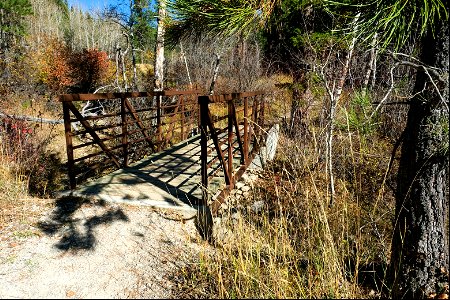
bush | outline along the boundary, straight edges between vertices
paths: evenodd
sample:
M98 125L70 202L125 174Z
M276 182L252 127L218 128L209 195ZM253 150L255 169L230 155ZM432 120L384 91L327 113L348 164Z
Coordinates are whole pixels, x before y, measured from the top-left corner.
M50 189L54 189L59 183L59 179L61 172L61 162L57 155L46 150L47 147L55 135L51 127L49 131L45 130L39 130L39 126L30 126L27 122L17 119L5 118L0 120L0 161L3 170L7 170L8 175L4 174L5 181L9 179L13 181L18 179L22 182L26 182L25 191L35 195L43 196L47 195Z
M73 53L70 56L71 75L72 81L71 88L72 92L86 93L93 92L97 86L103 82L108 72L109 64L106 52L95 49L83 49L82 51Z
M109 73L109 61L106 52L95 49L85 49L75 52L62 42L55 38L48 38L44 48L31 55L34 62L38 80L48 86L53 92L61 94L66 92L83 93L93 92L96 87L105 81Z
M364 135L373 133L377 128L377 115L375 115L370 119L369 119L373 111L370 94L361 92L355 92L352 97L348 107L348 110L346 115L348 120L338 120L337 125L339 128L346 131L348 128L354 132L358 132ZM346 114L341 114L342 117Z

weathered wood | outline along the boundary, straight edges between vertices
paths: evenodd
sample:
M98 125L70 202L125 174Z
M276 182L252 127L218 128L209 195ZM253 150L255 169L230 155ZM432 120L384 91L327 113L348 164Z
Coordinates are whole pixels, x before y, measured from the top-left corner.
M38 123L55 124L64 124L64 120L55 120L37 117L26 116L22 115L13 115L7 114L0 112L0 117L4 118L8 118L12 119L21 120Z
M259 149L261 131L259 127L264 125L264 106L262 99L258 99L262 92L240 93L217 95L199 96L191 91L164 91L160 92L146 92L94 94L62 95L60 100L65 108L65 117L66 139L68 155L72 157L69 164L69 176L72 189L76 186L74 164L99 155L106 154L110 161L120 168L117 154L113 150L122 149L123 167L127 167L130 146L145 141L158 151L162 150L164 140L170 139L177 134L184 140L190 131L191 125L196 124L200 129L200 145L202 193L202 205L208 206L209 195L208 190L209 178L213 176L218 172L223 172L226 186L212 206L214 212L219 207L225 196L233 188L234 184L242 175ZM100 116L88 117L83 118L74 106L73 101L108 100L121 100L120 112ZM91 135L94 141L75 146L72 145L72 136L79 133L72 133L70 122L80 122L84 128L81 133ZM136 110L128 98L139 97L153 97L158 95L155 107ZM156 142L152 141L150 134L146 131L152 128L143 123L151 119L144 119L137 112L155 111L153 127L156 127ZM94 120L116 116L120 116L120 124L109 125L93 128L87 120ZM97 144L102 151L75 159L72 150ZM208 104L228 105L224 116L213 116ZM121 127L121 133L106 138L100 139L96 132ZM161 102L161 96L179 96L176 104L163 106ZM233 160L235 156L240 158L240 166L234 174ZM108 148L104 142L116 139L122 142ZM223 128L216 129L216 123L227 119L227 125ZM130 140L130 136L138 132L142 132L143 138ZM163 139L163 129L166 124L169 133ZM168 108L173 111L167 114L163 114L163 108ZM190 96L198 98L196 102L188 100ZM131 125L136 125L137 129L129 130ZM164 123L162 118L167 118L171 122ZM70 110L76 118L70 119ZM209 137L213 141L207 145ZM253 102L250 108L249 100ZM212 158L209 162L208 155Z

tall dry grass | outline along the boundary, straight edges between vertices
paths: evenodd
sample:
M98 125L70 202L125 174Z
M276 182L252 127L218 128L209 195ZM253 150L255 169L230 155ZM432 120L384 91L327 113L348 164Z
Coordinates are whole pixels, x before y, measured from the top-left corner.
M51 193L64 185L63 179L62 156L65 145L61 143L64 139L63 129L62 125L41 124L23 121L23 120L5 117L0 119L0 227L13 221L27 218L26 202L29 196L49 197Z
M220 226L226 228L228 239L217 239L215 255L202 255L199 263L185 269L179 297L222 298L374 298L382 296L386 288L384 277L390 254L390 244L394 214L395 160L393 170L388 171L393 142L383 137L377 130L362 131L358 126L352 126L348 111L350 107L343 106L340 115L342 121L335 137L334 156L336 182L334 207L329 207L328 182L323 154L322 128L311 124L320 124L310 119L307 138L289 138L283 134L280 138L276 157L265 169L262 176L253 185L252 194L222 216ZM254 201L264 201L264 208L258 212L251 208Z

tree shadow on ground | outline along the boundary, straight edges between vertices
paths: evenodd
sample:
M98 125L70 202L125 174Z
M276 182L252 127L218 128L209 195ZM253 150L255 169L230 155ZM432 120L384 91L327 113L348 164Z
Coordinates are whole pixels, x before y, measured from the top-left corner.
M37 222L40 230L49 236L60 236L60 240L54 246L62 251L77 250L92 250L96 244L96 240L94 232L95 227L102 224L108 224L117 221L124 221L128 223L129 219L123 211L119 208L109 208L103 200L92 200L84 198L74 197L63 197L55 201L55 208L47 220ZM102 214L83 218L75 215L76 211L84 206L87 207L97 206L104 209Z

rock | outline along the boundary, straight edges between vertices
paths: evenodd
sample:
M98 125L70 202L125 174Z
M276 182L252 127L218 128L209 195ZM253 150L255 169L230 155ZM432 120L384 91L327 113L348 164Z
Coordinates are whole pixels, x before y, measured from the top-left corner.
M218 242L220 244L226 244L230 242L232 233L226 226L222 224L218 224L214 229L214 237L217 243Z
M241 189L246 185L242 182L240 181L236 183L235 188L239 190L240 189Z
M236 191L237 196L238 195L242 195L243 193L243 191L239 189L239 190Z
M250 192L246 191L248 192L243 192L243 194L242 194L244 198L247 198L251 195Z
M279 124L276 124L268 131L266 143L267 146L266 151L266 155L267 155L266 159L270 161L274 158L278 142L279 134L280 129Z
M249 177L249 181L252 182L256 181L258 178L259 177L258 174L251 174Z
M264 201L260 200L255 202L254 202L251 207L251 210L256 213L260 213L264 207Z
M70 298L71 297L75 296L76 293L74 291L70 290L66 292L66 296Z
M241 188L242 192L248 192L250 190L250 186L246 185Z
M249 175L246 173L244 173L241 178L241 180L245 181L243 182L248 182L249 178Z

